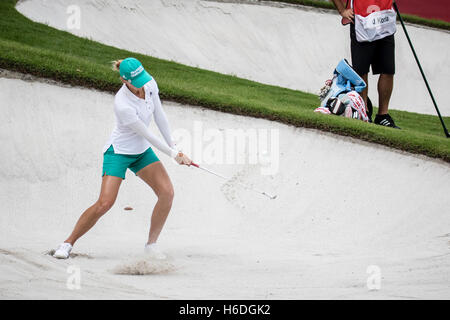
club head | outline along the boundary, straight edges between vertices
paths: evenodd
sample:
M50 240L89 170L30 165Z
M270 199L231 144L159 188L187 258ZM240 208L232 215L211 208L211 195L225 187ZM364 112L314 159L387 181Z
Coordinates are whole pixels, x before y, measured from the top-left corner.
M272 200L277 198L277 195L275 195L273 196L268 194L264 192L263 194Z

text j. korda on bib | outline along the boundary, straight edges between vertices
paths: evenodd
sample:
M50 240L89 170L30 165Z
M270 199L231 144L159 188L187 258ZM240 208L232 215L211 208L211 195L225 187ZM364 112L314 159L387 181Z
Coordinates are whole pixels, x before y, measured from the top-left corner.
M355 16L355 24L356 38L358 42L370 42L384 38L393 34L396 32L396 14L392 7L392 1L380 0L379 1L361 0L357 1L353 1Z

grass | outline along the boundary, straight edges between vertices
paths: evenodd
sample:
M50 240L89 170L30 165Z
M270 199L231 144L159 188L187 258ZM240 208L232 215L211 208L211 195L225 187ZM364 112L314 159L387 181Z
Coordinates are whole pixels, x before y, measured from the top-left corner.
M450 23L442 20L434 19L423 18L418 16L407 14L401 14L401 7L398 8L404 21L410 23L446 30L450 30ZM335 5L331 2L320 0L270 0L270 1L302 5L326 9L331 9L335 10Z
M445 138L438 117L393 110L391 113L403 130L395 130L340 117L320 115L313 112L319 101L316 95L274 86L265 85L239 78L183 65L111 47L33 22L14 10L16 0L1 0L0 8L0 68L32 74L37 76L55 79L65 83L114 92L121 86L117 74L110 69L110 61L129 56L133 56L141 60L158 82L162 97L183 103L198 105L212 109L232 113L264 118L298 126L317 129L384 145L413 153L422 154L450 162L450 140Z

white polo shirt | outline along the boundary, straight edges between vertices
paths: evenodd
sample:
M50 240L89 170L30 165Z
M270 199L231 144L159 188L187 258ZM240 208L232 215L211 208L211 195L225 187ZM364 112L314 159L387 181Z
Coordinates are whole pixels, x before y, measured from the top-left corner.
M103 148L103 154L112 144L115 153L133 155L140 154L147 150L151 145L148 140L131 129L129 125L141 120L147 128L148 127L154 114L159 128L165 139L168 146L173 149L174 146L172 141L167 119L161 105L159 98L159 90L156 81L153 79L144 85L145 95L145 99L139 98L131 92L125 84L121 88L115 95L114 109L116 121L116 125L108 141Z

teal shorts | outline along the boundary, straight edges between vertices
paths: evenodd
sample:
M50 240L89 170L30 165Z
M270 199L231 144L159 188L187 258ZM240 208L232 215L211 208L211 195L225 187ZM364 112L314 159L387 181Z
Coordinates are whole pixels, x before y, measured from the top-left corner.
M158 161L160 161L150 146L145 152L135 155L118 154L114 153L114 149L112 145L108 149L104 154L103 165L103 171L102 176L106 175L119 177L125 179L126 170L128 168L136 174L139 171L148 165Z

